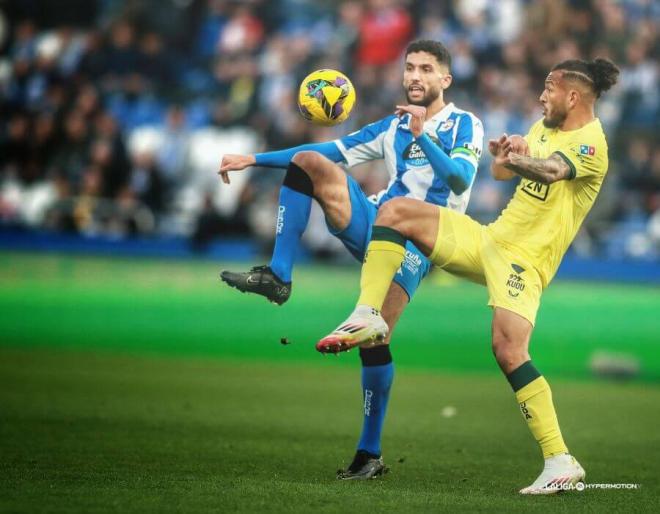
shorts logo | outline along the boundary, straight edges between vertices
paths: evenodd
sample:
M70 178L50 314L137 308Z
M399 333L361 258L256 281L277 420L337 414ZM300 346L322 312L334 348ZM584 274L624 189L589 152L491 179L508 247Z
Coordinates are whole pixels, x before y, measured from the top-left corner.
M523 292L525 288L525 283L524 278L520 275L526 270L519 265L511 263L511 267L514 272L510 274L508 279L506 285L508 289L508 295L512 298L517 298L521 292Z
M522 191L532 197L542 201L545 201L548 195L549 189L549 184L544 184L532 181L528 179L524 179L521 184Z
M397 272L398 275L403 275L404 268L413 275L417 275L422 264L422 260L420 256L406 249L405 254L405 258Z

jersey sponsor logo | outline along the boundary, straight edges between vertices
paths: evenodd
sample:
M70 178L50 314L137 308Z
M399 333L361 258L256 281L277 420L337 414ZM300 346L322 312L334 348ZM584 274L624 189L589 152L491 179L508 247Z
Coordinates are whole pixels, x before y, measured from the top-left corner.
M441 124L438 129L439 131L443 132L451 130L454 126L455 122L454 119L448 119Z
M545 201L548 195L549 189L549 184L544 184L529 180L530 179L523 179L521 187L523 192L527 194L532 197L542 201Z
M587 155L591 156L595 155L595 147L593 146L581 144L579 148L579 151L581 155Z
M511 267L514 272L510 274L507 280L506 285L508 289L508 295L512 298L516 298L524 291L525 287L525 283L524 279L521 275L525 270L522 266L512 263L511 262Z
M477 157L478 158L480 158L481 154L482 153L480 148L471 143L465 143L464 142L463 147L474 153Z
M542 134L538 141L540 143L546 143L547 141L547 139L546 134Z
M412 166L425 166L429 164L428 159L420 146L416 141L412 141L402 152L402 156L406 163ZM438 139L432 136L429 136L435 144L439 144Z

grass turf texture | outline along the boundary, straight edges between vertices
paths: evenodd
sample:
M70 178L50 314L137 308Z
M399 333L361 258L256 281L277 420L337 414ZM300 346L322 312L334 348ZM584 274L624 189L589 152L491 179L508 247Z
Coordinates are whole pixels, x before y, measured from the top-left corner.
M481 511L512 512L653 512L657 506L660 436L658 432L660 391L639 386L557 381L552 384L567 441L585 465L590 482L641 483L640 490L590 490L565 494L552 498L522 498L515 491L532 480L540 470L541 457L520 416L509 389L501 378L402 371L396 376L384 441L385 456L392 472L377 481L353 483L335 481L334 469L349 462L360 422L359 390L354 369L218 360L3 348L0 352L0 511L5 512L403 512ZM440 411L448 404L458 409L455 417L443 418Z
M394 352L397 370L384 441L385 457L393 471L385 479L366 483L340 483L334 480L334 469L349 462L361 423L356 353L323 359L312 350L312 343L347 315L357 291L356 271L310 268L297 274L293 299L282 309L217 284L217 265L208 263L110 260L0 253L0 512L185 511L409 511L654 511L658 492L660 397L657 337L658 294L649 287L555 283L545 294L533 345L534 360L551 382L567 442L588 470L588 482L641 483L639 490L619 491L590 490L554 498L520 498L514 491L534 480L542 465L538 450L522 421L506 381L498 375L488 348L489 313L483 289L463 283L426 284L401 322ZM638 383L614 384L585 380L588 355L597 348L633 353L644 361ZM440 411L448 404L457 408L457 416L443 419ZM294 344L283 347L277 342L285 334Z

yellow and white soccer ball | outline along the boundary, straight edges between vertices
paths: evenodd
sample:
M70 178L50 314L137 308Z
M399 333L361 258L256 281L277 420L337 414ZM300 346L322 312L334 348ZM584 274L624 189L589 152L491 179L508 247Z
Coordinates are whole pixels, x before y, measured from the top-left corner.
M326 126L332 126L343 122L348 118L356 100L355 90L349 79L341 72L329 69L322 69L310 73L302 82L299 89L298 106L303 117L315 124Z

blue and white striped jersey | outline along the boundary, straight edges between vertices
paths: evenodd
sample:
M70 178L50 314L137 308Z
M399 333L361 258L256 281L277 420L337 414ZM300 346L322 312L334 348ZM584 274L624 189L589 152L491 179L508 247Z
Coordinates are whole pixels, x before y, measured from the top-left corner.
M416 141L408 126L410 115L399 118L393 115L365 126L360 130L334 141L349 167L376 159L383 159L390 178L387 188L374 196L372 200L379 205L393 197L404 196L447 207L460 212L465 212L482 150L484 133L481 121L471 113L457 108L450 102L440 111L424 123L424 130L443 152L453 159L462 159L470 168L472 179L467 189L459 195L453 193L444 179L434 172L425 153Z

